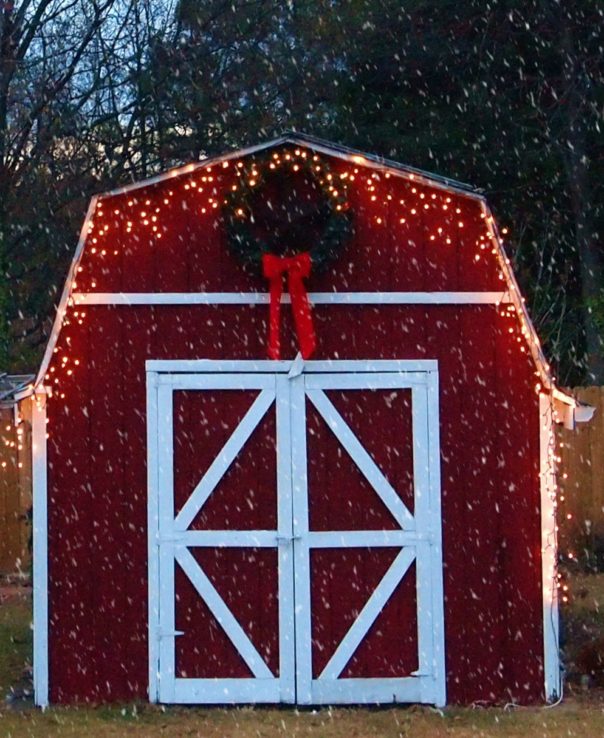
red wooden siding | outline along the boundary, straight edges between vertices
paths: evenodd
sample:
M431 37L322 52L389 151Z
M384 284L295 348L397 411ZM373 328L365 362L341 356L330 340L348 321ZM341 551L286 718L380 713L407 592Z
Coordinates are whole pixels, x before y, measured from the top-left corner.
M116 292L180 292L197 291L222 292L266 290L263 278L245 272L225 247L219 207L213 208L208 199L220 203L233 182L232 164L227 170L215 165L208 176L201 171L163 182L133 193L104 198L98 204L77 281L77 291ZM349 241L338 259L325 274L311 276L308 286L311 291L356 291L367 290L428 291L432 290L459 291L501 290L504 283L498 278L495 256L479 245L486 242L486 229L479 201L468 197L452 196L449 192L381 174L375 180L369 169L349 184L349 202L354 213L355 237ZM363 170L334 159L331 164L333 172ZM201 182L204 176L214 178L212 183Z
M145 359L265 358L268 306L89 306L71 308L48 374L55 391L49 402L50 701L58 702L147 699L147 555ZM447 689L449 702L516 700L523 703L543 699L540 553L538 400L534 364L517 338L516 321L494 306L330 306L314 307L319 359L435 359L439 362L440 394ZM350 198L355 212L356 235L329 272L309 279L310 291L490 291L503 289L495 258L485 240L486 230L478 201L381 174L368 191L370 172L359 167ZM78 292L266 291L265 280L245 273L225 248L216 208L200 213L232 180L231 168L216 167L102 201L76 280ZM273 551L259 551L254 567L232 560L226 568L204 551L204 565L236 612L250 612L247 634L258 647L266 634L277 631ZM202 524L219 528L228 513L230 527L274 527L274 499L268 494L240 513L248 474L273 477L274 410L265 419L253 450L223 483L225 508L204 507ZM366 664L379 662L386 677L416 669L412 661L392 664L383 659L388 634L413 638L413 616L405 611L409 592L397 592L378 620L381 635L369 639L350 662L344 676L362 675ZM323 607L330 597L345 599L353 612L370 590L369 571L378 579L392 555L382 550L370 561L359 552L359 586L338 573L337 551L329 568L316 551L313 563L319 573L314 599ZM223 662L226 676L249 673L196 596L195 602L184 577L178 627L194 617L214 634L215 649L194 659L180 650L176 668L190 676L205 676L204 657ZM200 426L177 446L176 496L180 503L222 442ZM335 392L332 397L386 473L406 477L409 458L379 458L389 440L387 402L380 410L384 423L362 428L358 408L349 408ZM179 393L174 418L196 415L209 422L217 411L211 395ZM293 359L296 349L289 307L282 311L283 357ZM351 509L366 508L366 496L350 463ZM224 410L225 435L249 404ZM328 628L327 640L345 630L347 614ZM278 669L276 640L265 655L272 670ZM242 574L236 581L223 573L236 565ZM412 588L413 568L399 588ZM351 171L354 167L333 161L333 169ZM209 444L206 456L189 452ZM327 657L315 655L315 672ZM329 500L320 498L312 517ZM403 390L393 402L406 403ZM152 236L155 223L162 238Z

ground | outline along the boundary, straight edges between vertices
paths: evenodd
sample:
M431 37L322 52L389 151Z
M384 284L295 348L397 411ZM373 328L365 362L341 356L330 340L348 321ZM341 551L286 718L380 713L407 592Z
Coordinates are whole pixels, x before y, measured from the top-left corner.
M0 589L0 738L59 738L92 734L97 738L137 737L204 738L275 738L279 736L296 736L300 738L457 738L569 738L599 738L604 735L604 691L599 688L604 671L596 644L604 637L604 575L576 576L571 579L570 600L565 610L567 663L571 678L565 700L554 708L449 708L443 711L427 708L350 708L311 710L263 708L159 708L146 705L108 707L53 708L43 712L33 707L31 701L31 600L29 588L20 585Z

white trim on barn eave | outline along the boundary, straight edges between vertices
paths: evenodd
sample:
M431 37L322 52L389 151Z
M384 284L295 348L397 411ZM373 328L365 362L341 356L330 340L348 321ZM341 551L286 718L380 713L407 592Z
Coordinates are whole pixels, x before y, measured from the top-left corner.
M498 230L496 222L485 198L481 198L481 205L489 233L499 264L502 273L504 277L511 303L515 306L517 314L522 326L522 331L530 352L538 371L540 380L544 388L551 392L555 391L561 400L566 401L569 405L576 406L576 401L572 397L562 392L556 386L548 363L543 352L539 338L526 306L525 300L522 295Z
M35 381L28 394L32 394L37 386L43 381L55 348L73 288L74 281L83 252L87 234L97 202L100 196L95 194L91 199L80 233L78 243L66 279L61 297L54 321L53 326L39 370Z
M228 161L241 158L272 148L287 144L298 146L357 165L384 172L418 183L477 200L483 199L482 195L474 190L470 186L411 167L381 159L369 153L354 149L342 149L335 144L303 134L290 133L260 144L205 158L201 161L170 169L152 177L99 194L98 198L103 199L132 192L212 166Z

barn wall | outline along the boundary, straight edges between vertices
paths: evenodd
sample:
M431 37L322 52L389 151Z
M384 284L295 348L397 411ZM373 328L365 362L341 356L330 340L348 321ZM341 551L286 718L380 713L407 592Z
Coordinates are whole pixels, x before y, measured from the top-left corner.
M50 689L53 702L147 698L147 597L145 359L257 359L266 356L267 306L71 307L47 379L55 391L49 402ZM538 701L543 695L539 499L539 436L535 368L520 340L515 316L494 306L316 306L317 359L435 359L439 360L448 701ZM308 290L503 290L494 255L484 246L487 232L477 203L462 197L447 203L448 194L400 180L379 180L380 197L373 202L366 178L360 178L350 197L356 214L356 236L329 273L310 277ZM203 219L198 208L209 194L191 190L190 178L149 188L133 197L124 194L102 204L77 277L77 291L266 291L264 279L244 273L225 248L216 215ZM289 310L283 310L283 358L293 358L296 351ZM229 185L227 170L215 172L220 187ZM159 223L163 238L153 236L151 223ZM146 217L159 206L157 222Z
M323 307L315 312L323 349L317 358L437 358L440 366L442 470L448 682L451 701L505 699L510 691L519 701L538 699L543 688L538 659L541 650L539 548L538 431L531 363L508 352L507 326L492 307L353 309ZM50 507L51 693L52 700L145 698L146 682L146 508L144 359L149 358L258 358L266 327L259 309L202 308L165 310L95 307L88 324L94 331L81 332L73 349L83 360L73 387L64 384L66 398L49 402ZM244 350L240 335L257 335L258 344ZM355 325L342 351L343 325ZM208 323L225 326L215 335Z

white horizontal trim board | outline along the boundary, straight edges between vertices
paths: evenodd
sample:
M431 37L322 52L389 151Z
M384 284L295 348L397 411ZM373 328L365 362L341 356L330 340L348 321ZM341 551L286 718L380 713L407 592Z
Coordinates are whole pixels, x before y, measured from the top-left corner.
M186 372L203 374L236 373L247 373L252 372L274 374L289 373L296 361L250 360L172 359L162 360L152 359L146 361L146 371L166 373L157 375L153 381L182 388L197 389L222 388L224 384L217 375L208 380L202 377L196 378L193 374L183 379L172 374ZM438 365L437 361L432 359L406 360L375 359L377 360L311 360L303 362L303 373L392 372L405 373L398 380L406 383L400 387L412 386L408 375L420 372L428 373L437 371ZM232 383L233 389L262 388L269 387L271 379L267 385L259 377L257 386L248 378L238 377L235 381L232 377L225 381Z
M425 305L468 304L498 304L511 302L511 298L506 291L498 292L312 292L308 295L311 303L315 305L326 304L412 304ZM75 305L244 305L267 304L271 301L268 293L253 293L235 292L215 293L211 292L199 293L102 293L75 293L71 296ZM289 304L291 300L289 293L284 293L280 302Z

